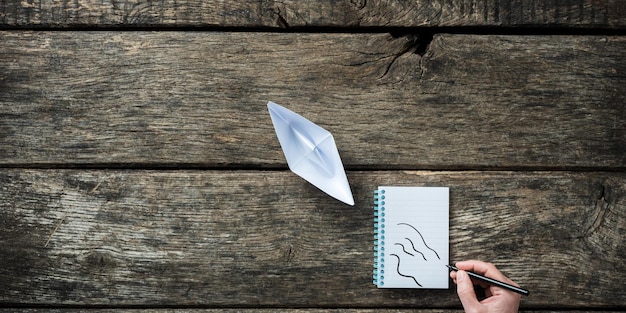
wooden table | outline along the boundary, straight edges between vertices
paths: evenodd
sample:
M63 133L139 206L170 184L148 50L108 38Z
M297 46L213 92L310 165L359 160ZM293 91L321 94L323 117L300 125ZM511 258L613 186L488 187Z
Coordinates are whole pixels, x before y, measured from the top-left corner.
M626 2L579 0L541 1L275 1L0 0L0 311L67 311L93 309L104 311L293 312L459 312L461 308L452 283L450 290L380 290L373 285L373 190L379 185L450 186L450 251L452 261L475 258L493 262L509 276L532 291L522 302L523 312L626 310L626 130ZM293 110L333 132L357 203L352 207L332 199L288 170L266 108L270 99Z

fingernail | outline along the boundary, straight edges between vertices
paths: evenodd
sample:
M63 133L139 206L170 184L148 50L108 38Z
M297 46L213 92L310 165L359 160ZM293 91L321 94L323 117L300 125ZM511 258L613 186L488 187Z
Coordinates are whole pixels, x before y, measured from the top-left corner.
M463 271L458 271L457 274L457 282L461 282L464 281L467 274Z

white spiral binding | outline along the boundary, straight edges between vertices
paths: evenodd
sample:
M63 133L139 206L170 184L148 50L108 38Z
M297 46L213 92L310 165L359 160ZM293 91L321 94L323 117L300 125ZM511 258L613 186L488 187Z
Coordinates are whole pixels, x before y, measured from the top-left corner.
M385 206L384 208L385 200L384 189L374 191L374 252L374 260L373 283L378 286L383 286L384 282L384 243L385 235L384 237L385 219Z

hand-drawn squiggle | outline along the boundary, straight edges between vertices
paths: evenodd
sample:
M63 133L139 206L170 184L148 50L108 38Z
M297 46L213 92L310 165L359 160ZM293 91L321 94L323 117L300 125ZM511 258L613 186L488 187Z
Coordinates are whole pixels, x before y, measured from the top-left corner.
M405 223L398 223L398 225L405 225L410 227L416 231L422 240L425 246L429 249L434 252L438 259L441 260L441 259L436 251L428 246L424 238L420 232L413 226L409 224Z
M408 238L405 238L406 240L410 242L413 250L421 255L425 261L428 261L423 253L419 251L416 249L414 244L412 240Z
M390 254L391 256L395 256L398 260L397 264L397 268L396 268L398 275L402 276L403 277L412 278L415 283L420 287L422 287L422 285L418 282L414 276L406 275L401 273L400 270L400 258L398 255L394 254Z
M399 243L395 243L394 245L398 245L402 247L403 252L409 255L413 256L415 255L407 251L406 250L403 244ZM420 253L419 250L418 253Z

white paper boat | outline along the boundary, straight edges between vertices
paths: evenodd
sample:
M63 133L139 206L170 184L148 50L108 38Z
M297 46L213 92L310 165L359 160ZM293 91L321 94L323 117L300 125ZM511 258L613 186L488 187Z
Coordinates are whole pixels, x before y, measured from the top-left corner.
M301 116L273 102L268 102L268 109L278 138L290 170L331 196L350 205L354 205L354 201L348 181L333 137L331 133Z

